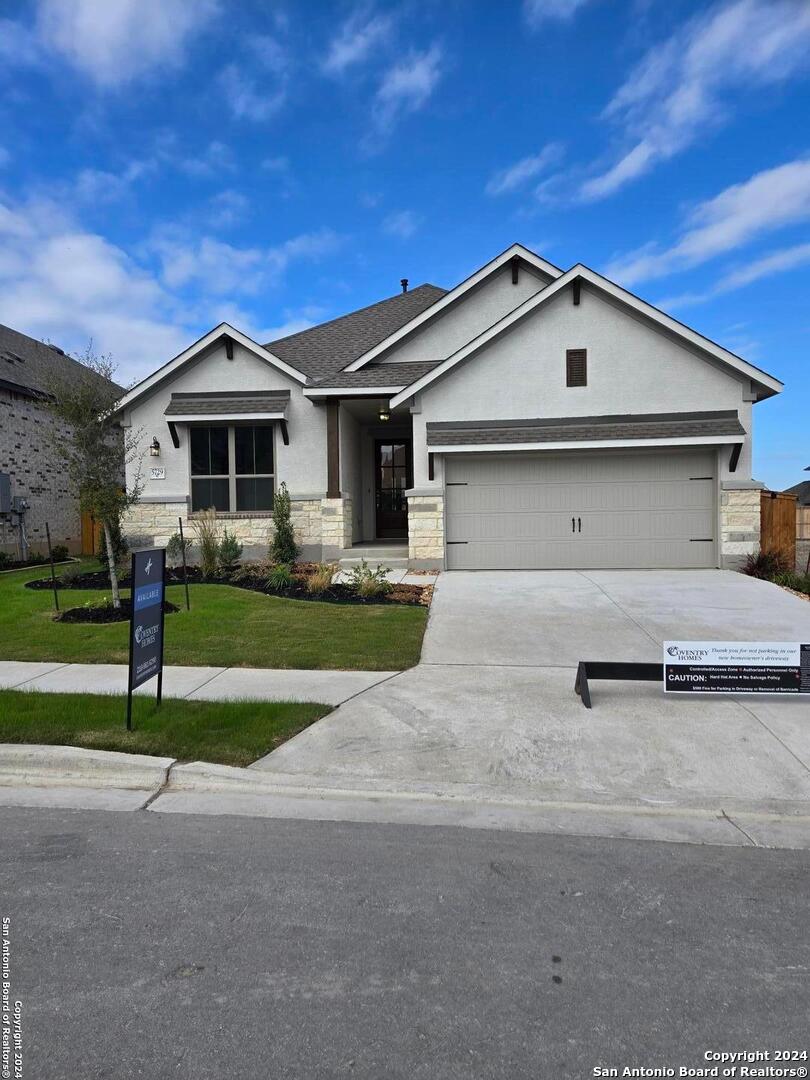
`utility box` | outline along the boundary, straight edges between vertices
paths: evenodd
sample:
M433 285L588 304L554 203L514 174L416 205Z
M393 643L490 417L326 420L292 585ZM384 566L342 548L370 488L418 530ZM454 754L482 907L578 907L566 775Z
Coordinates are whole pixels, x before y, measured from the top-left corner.
M0 472L0 515L7 515L11 513L12 509L11 484L9 473Z

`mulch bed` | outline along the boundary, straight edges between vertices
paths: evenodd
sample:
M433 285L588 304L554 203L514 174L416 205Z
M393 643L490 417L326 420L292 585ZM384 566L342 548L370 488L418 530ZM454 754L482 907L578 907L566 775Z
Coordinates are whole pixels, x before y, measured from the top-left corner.
M429 604L433 587L402 584L395 584L392 590L385 595L368 599L359 597L344 583L333 584L323 593L316 595L310 593L306 587L306 578L316 569L317 563L299 563L294 566L295 583L288 589L281 591L270 590L261 576L256 577L226 574L204 579L198 567L188 567L188 584L227 585L281 598L310 601L368 606L372 605L389 604L416 606ZM57 587L61 589L109 590L109 577L106 571L100 570L66 578L57 577ZM166 567L166 585L183 585L182 569ZM53 588L50 579L39 579L25 583L26 587L37 590L47 590ZM130 573L124 573L119 576L119 585L123 590L130 587ZM71 619L66 621L118 621L111 619ZM87 609L72 609L78 611Z
M55 614L54 621L70 623L83 623L102 624L129 621L131 613L131 600L122 598L120 608L106 607L77 607ZM180 609L169 601L164 601L163 606L164 613L173 613Z

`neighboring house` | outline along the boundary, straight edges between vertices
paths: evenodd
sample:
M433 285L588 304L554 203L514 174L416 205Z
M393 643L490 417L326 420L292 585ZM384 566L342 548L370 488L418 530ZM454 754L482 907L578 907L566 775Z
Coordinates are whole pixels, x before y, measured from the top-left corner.
M752 405L782 390L778 380L579 263L565 272L520 245L514 245L450 291L427 284L295 335L262 345L223 323L137 385L121 402L122 420L161 444L157 468L127 526L130 532L164 544L177 525L211 504L245 543L256 550L266 547L273 490L285 480L293 501L295 523L305 557L332 559L373 540L401 545L413 566L459 568L733 567L759 545L759 488L751 477Z
M45 552L46 548L45 523L49 524L52 544L65 544L74 552L81 550L81 518L77 495L71 489L54 446L55 433L63 430L46 406L50 380L69 378L82 366L56 346L44 343L0 324L0 474L9 474L11 495L25 500L29 505L24 517L25 529L31 550ZM0 514L0 550L16 556L19 548L19 531L16 525L17 518Z
M810 480L805 480L787 489L784 493L797 496L797 506L810 506ZM810 471L810 466L807 466L804 471Z

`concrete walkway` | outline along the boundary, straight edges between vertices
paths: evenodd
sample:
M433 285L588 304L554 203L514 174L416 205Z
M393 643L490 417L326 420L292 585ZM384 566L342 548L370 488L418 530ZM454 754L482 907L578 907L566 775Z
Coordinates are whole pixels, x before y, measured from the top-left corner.
M173 666L164 668L163 692L166 697L194 700L222 700L303 701L340 705L360 693L392 677L397 672L377 672ZM107 664L71 664L0 661L0 689L20 689L59 693L125 694L127 689L127 666ZM153 681L136 690L135 694L154 695L155 685Z

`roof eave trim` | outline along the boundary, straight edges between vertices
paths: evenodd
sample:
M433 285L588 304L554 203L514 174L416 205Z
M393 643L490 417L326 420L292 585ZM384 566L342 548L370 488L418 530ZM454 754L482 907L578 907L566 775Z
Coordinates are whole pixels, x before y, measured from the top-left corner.
M288 364L246 335L229 324L224 322L214 328L183 351L132 388L119 402L116 408L117 412L129 407L137 400L179 369L205 349L216 343L222 337L229 337L251 353L303 385L307 383L307 376Z
M404 387L400 384L395 386L388 385L369 387L365 386L349 387L310 387L303 390L303 396L309 399L316 399L320 397L343 396L384 396L402 391Z
M220 422L224 421L231 422L242 420L254 420L275 421L287 419L285 411L257 413L240 413L224 411L216 414L164 414L167 421L174 423L205 422L214 421Z
M743 435L666 437L658 438L582 440L571 440L555 442L478 443L470 444L427 444L427 450L431 453L469 453L515 451L633 448L712 445L742 444L745 440Z
M507 249L443 296L403 326L346 366L345 371L357 371L416 330L428 320L458 300L472 288L508 263L516 254L537 269L555 279L562 275L561 269L548 262L520 244L513 244Z
M390 401L391 408L401 404L483 347L517 322L551 299L576 279L584 280L717 359L765 389L764 397L781 392L783 383L715 343L582 264L576 264L547 287L527 300L403 390Z

